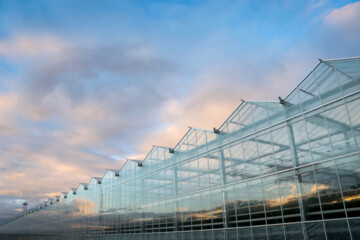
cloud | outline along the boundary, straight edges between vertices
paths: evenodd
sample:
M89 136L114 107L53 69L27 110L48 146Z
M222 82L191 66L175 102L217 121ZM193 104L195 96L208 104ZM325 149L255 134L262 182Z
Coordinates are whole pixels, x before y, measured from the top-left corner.
M37 62L25 76L18 104L23 116L31 122L48 121L61 124L60 129L53 130L53 136L61 138L66 141L77 146L112 145L108 142L132 142L152 127L152 122L157 121L157 112L161 107L165 99L172 95L174 83L172 76L176 69L173 64L157 55L149 47L137 44L117 44L116 45L89 47L73 47L66 50L66 55L59 59L45 62Z
M307 6L306 12L308 13L312 12L317 9L321 8L326 4L328 3L328 0L311 0Z
M42 58L49 57L58 58L62 56L66 47L66 42L62 40L51 35L43 35L39 36L27 35L22 35L14 38L4 39L0 41L0 54L6 57L11 59L16 58Z
M359 22L360 4L360 2L356 2L344 6L338 9L335 9L328 14L325 19L328 23L335 25L341 25L345 26L348 25L352 25L357 22Z
M146 45L121 43L110 45L80 46L63 44L58 38L52 37L20 36L0 42L0 53L8 59L12 59L19 64L26 62L27 67L16 84L12 93L0 93L0 132L2 137L0 141L0 193L6 201L10 199L27 199L31 205L46 199L57 191L67 191L69 187L77 187L79 182L88 182L92 176L102 176L107 168L120 168L123 163L117 159L123 159L134 152L134 145L159 122L158 114L165 99L172 95L175 90L173 75L177 70L173 63L160 56L152 49ZM6 204L0 198L0 205L14 209L20 208L16 203ZM55 49L61 49L60 53ZM9 214L13 211L7 210Z
M116 162L109 158L79 151L78 149L59 143L53 145L47 143L46 148L35 151L24 146L20 149L17 147L9 147L2 157L2 161L6 161L8 167L1 169L0 182L0 195L7 195L8 197L28 199L33 204L41 200L47 199L50 195L53 196L54 192L67 191L69 187L77 187L79 182L88 182L92 176L102 176L107 168L116 168L121 166L121 162Z
M1 94L0 97L0 119L2 124L6 123L10 123L12 120L13 114L15 114L14 111L14 107L15 109L18 99L18 95L15 93L8 93L4 94Z
M338 9L335 9L328 14L325 18L325 23L328 27L332 28L339 34L341 34L341 37L346 38L350 40L356 40L356 41L360 40L359 34L360 24L360 2L354 2L356 3L351 3L342 7Z
M221 66L204 69L197 74L194 78L193 83L183 98L169 98L164 105L160 112L162 121L165 127L153 132L144 138L143 142L139 146L140 151L146 152L151 144L169 147L174 147L187 131L189 126L210 130L214 127L218 128L235 109L241 103L241 99L252 101L277 101L278 96L286 97L287 95L298 83L301 80L299 76L304 76L313 66L314 62L307 62L303 60L311 56L295 51L290 51L284 54L279 55L277 59L269 59L265 58L261 60L256 58L238 59L231 63L224 64Z

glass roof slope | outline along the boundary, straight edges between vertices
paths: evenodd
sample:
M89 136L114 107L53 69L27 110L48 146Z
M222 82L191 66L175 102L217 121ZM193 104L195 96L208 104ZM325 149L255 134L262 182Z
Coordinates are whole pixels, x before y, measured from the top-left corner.
M309 109L317 105L324 104L338 97L341 92L350 93L359 90L360 72L360 57L355 58L332 60L321 61L305 78L285 99L286 102L295 105L301 104L305 110Z
M360 72L359 68L360 64L360 59L358 56L357 58L353 58L343 59L334 60L324 61L324 63L332 65L330 64L332 64L335 69L342 74L346 75L354 80L360 78Z
M88 185L88 183L80 183L78 187L79 188L81 186L83 186L84 189L87 189Z
M108 169L107 171L113 172L115 175L115 176L119 174L121 170L122 169Z
M179 158L176 160L181 160L199 154L208 150L212 148L216 145L217 145L217 134L213 133L215 132L211 130L205 130L203 129L190 127L190 128L187 132L182 138L176 145L174 149L175 151L175 155L180 153L181 154L176 156Z
M125 163L121 169L119 173L120 181L124 181L125 180L130 179L135 176L136 176L136 172L140 171L140 170L137 163L136 164L133 160L127 159Z
M228 141L234 140L258 130L267 127L284 119L284 113L283 106L278 103L280 102L271 102L249 101L243 101L240 105L220 127L221 132L229 134L225 136L223 141L226 141L226 137Z
M70 191L74 194L76 194L76 192L77 188L70 188L69 193Z
M167 147L159 146L153 146L152 148L141 163L143 164L142 171L142 173L149 172L164 166L171 163L175 161L175 157L173 153L170 153L171 148Z
M60 198L66 198L68 193L66 192L62 192L60 196Z
M101 184L102 178L100 177L92 177L89 183L89 185L92 184Z

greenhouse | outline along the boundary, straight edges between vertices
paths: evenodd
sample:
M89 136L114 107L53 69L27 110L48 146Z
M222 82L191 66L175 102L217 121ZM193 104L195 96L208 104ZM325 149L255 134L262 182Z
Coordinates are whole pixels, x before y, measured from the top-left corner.
M209 130L191 128L173 148L154 146L143 160L128 159L121 169L108 169L102 177L93 178L87 183L83 183L56 197L27 210L0 226L1 239L179 239L327 239L360 239L360 57L321 61L288 96L272 102L243 101L220 127Z

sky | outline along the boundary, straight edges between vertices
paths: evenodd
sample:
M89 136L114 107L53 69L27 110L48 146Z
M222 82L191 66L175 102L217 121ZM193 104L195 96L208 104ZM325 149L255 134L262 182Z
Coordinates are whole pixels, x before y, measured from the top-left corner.
M328 59L360 56L360 2L339 0L310 0L259 1L237 0L219 1L141 0L105 1L86 0L68 1L59 0L33 1L5 0L0 2L0 223L19 213L23 202L28 201L30 207L77 186L81 182L89 182L91 177L103 176L106 169L119 169L127 158L142 160L153 145L173 147L187 131L189 126L210 129L220 126L243 99L276 101L278 96L285 97L321 59Z

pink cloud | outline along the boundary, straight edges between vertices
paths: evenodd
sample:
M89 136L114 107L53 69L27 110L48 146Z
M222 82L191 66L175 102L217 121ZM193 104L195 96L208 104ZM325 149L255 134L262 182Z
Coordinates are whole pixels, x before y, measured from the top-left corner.
M327 15L325 20L329 23L331 24L338 25L351 25L359 19L360 13L360 2L356 2L344 6L338 9L335 9Z
M38 57L59 57L63 56L66 47L66 43L62 40L54 36L50 35L42 35L38 36L32 35L20 35L10 39L5 39L0 42L0 54L10 58L24 58L31 57L29 58Z
M331 28L342 34L343 37L348 38L350 39L355 37L356 39L360 38L358 33L360 28L360 2L356 2L344 6L338 9L335 9L331 12L325 17L325 23Z

